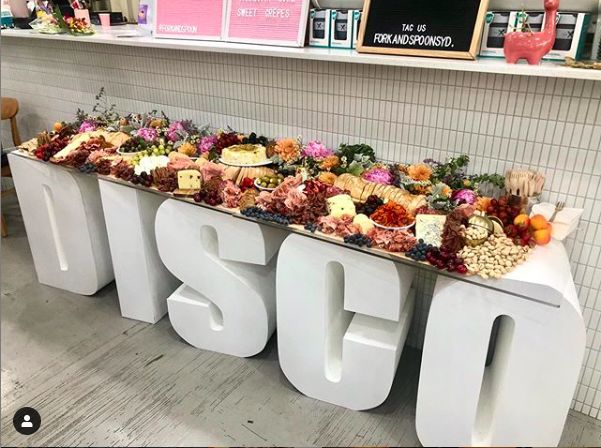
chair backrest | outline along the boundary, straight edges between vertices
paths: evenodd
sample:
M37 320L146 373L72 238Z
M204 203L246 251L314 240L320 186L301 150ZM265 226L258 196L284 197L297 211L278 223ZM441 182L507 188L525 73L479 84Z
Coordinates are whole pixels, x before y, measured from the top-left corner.
M5 120L10 119L16 116L18 112L19 108L19 104L17 100L13 98L5 97L1 97L1 120Z

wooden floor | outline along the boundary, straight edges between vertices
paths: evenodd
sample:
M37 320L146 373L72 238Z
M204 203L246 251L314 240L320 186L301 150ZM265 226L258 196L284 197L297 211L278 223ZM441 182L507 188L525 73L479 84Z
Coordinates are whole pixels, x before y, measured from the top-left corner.
M166 317L154 326L121 318L114 283L92 297L83 297L40 285L36 281L29 249L16 202L10 201L2 206L8 221L10 236L2 240L1 267L2 302L1 325L1 441L3 446L101 446L122 445L145 446L262 446L269 445L302 446L420 446L415 430L415 406L420 353L414 350L405 350L391 395L382 406L367 412L354 412L305 397L290 384L279 369L274 337L264 352L254 358L242 359L194 349L179 339ZM601 422L571 411L562 438L562 446L601 446ZM18 434L11 423L14 412L23 405L35 407L42 416L41 430L29 437Z

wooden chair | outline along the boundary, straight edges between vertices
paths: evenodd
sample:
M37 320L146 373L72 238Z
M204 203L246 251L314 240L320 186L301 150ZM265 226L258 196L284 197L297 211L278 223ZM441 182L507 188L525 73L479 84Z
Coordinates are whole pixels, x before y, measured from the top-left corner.
M14 146L19 146L22 142L19 133L17 125L16 117L19 110L19 105L17 100L13 98L3 97L1 99L1 121L10 120L12 138ZM2 152L1 161L1 177L12 177L12 176L6 155ZM8 231L3 213L0 217L0 224L1 236L5 238L8 234ZM0 197L15 193L15 188L9 188L11 189L1 191Z

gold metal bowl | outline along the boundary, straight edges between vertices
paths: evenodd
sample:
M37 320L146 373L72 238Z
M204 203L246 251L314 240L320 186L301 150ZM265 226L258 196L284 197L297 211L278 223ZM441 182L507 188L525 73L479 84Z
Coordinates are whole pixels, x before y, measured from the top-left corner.
M481 228L486 230L488 236L478 239L466 239L466 241L469 245L473 247L478 246L484 243L488 238L488 237L494 233L494 225L492 221L487 217L479 215L474 215L468 219L468 227L476 227Z

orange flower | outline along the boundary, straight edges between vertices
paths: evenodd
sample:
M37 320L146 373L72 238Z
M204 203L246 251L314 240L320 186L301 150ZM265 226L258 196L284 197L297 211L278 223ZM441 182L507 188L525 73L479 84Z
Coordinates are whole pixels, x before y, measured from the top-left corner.
M408 174L411 179L418 181L424 181L429 180L432 174L432 169L428 165L424 164L417 164L409 166L408 170Z
M288 163L292 162L296 160L300 157L301 147L299 143L296 139L290 138L278 140L275 147L275 151L280 157L283 161Z
M431 184L427 185L423 185L415 184L410 186L410 191L414 194L419 194L426 195L431 193L432 191L432 186Z
M325 170L330 170L336 167L340 164L340 160L338 156L334 155L332 155L323 159L319 165L320 169Z
M488 208L491 204L492 198L490 197L478 197L477 200L476 204L476 208L481 211L486 212Z
M447 185L446 184L442 184L443 187L441 192L443 196L450 197L452 193L452 192L451 188Z

